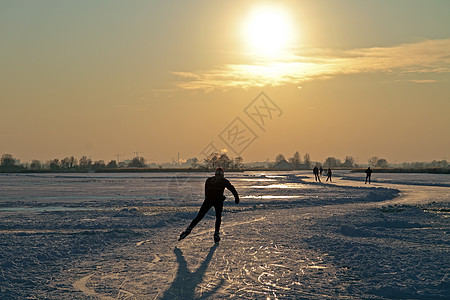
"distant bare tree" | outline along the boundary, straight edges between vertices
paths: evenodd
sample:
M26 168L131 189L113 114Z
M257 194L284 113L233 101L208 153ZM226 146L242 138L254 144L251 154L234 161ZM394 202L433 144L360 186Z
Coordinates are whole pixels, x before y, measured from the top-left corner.
M282 154L278 154L275 158L275 162L278 163L284 160L286 160L284 155Z
M61 160L61 168L66 169L71 169L76 167L77 161L72 155L71 157L67 157Z
M445 160L438 161L434 160L430 163L430 167L435 168L447 168L448 166L448 162Z
M288 162L289 161L295 168L298 168L299 167L301 163L301 159L300 155L298 151L296 151L293 156L294 157L289 158Z
M355 163L355 159L354 158L350 156L346 156L345 160L343 164L344 167L349 167L349 168L353 167Z
M71 156L69 159L69 168L75 168L77 165L77 159L74 158L74 156Z
M227 154L222 154L219 156L218 163L218 167L221 167L226 170L231 168L233 163L231 159L229 158Z
M41 170L42 166L40 161L38 160L32 160L31 165L30 163L30 167L31 169L36 171L37 170Z
M305 167L309 169L310 167L311 169L311 159L309 153L306 153L304 156L304 161Z
M1 162L0 164L1 166L6 168L11 167L15 165L15 161L14 157L10 154L3 154L1 158Z
M109 168L116 168L118 167L117 164L116 160L111 160L107 165L106 167Z
M183 164L185 165L195 169L199 167L199 163L198 158L194 157L195 158L191 158L187 159L185 163Z
M382 158L378 160L375 165L377 167L383 168L387 168L389 165L386 159Z
M128 167L145 167L145 158L143 157L137 157L133 158L131 162L128 165Z
M217 167L221 167L226 170L232 167L233 163L233 161L229 158L227 154L216 153L212 153L206 158L205 158L204 162L207 169L212 170L216 169Z
M324 165L330 168L333 168L341 166L341 161L339 159L332 157L328 157L325 161Z
M102 160L98 160L100 161L95 161L92 166L93 168L97 170L100 169L104 169L106 166L105 162Z
M54 160L50 160L48 163L50 170L55 171L60 170L61 168L61 164L59 160L60 159L52 159Z
M234 163L233 168L238 170L242 168L243 166L243 160L242 156L239 156L234 159Z
M369 158L368 161L369 165L373 166L377 166L376 165L379 159L379 157L375 156L373 156Z
M204 160L204 163L207 169L209 170L213 170L218 167L218 162L219 154L217 153L211 153L211 154L207 156Z
M191 159L191 165L193 169L194 167L194 169L199 167L199 162L198 158L195 157Z
M79 161L79 167L82 169L89 169L92 165L92 160L89 158L85 156L82 156Z

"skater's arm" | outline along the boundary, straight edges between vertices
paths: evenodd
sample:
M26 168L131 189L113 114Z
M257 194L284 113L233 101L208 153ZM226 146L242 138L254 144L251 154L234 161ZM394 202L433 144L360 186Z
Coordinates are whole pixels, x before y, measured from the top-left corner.
M205 185L205 196L209 196L207 195L209 194L211 189L211 185L212 177L210 177L206 180Z
M227 180L226 183L226 188L230 191L231 191L235 199L235 203L238 204L240 200L239 197L239 196L236 190L232 184Z

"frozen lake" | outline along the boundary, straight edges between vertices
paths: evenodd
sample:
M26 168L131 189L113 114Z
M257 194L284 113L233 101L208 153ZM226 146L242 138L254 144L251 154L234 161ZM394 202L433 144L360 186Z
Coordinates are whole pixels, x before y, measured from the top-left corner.
M149 206L198 205L203 199L203 183L210 173L161 173L90 174L0 174L0 210L37 209L62 210L119 207L129 204L133 206ZM301 199L318 197L320 192L321 198L332 198L347 191L350 198L358 195L354 189L334 189L326 194L322 193L328 183L317 190L315 185L310 184L313 180L309 171L292 172L257 172L231 173L226 175L240 191L244 199L263 199L269 202L289 199L293 201ZM372 185L363 185L365 177L363 173L351 173L347 171L334 171L332 185L363 187L388 187L393 188L406 186L419 192L427 187L450 187L450 174L373 174ZM324 183L326 177L321 178Z
M445 299L450 290L449 232L450 174L372 174L372 184L364 184L365 174L338 170L333 173L333 182L315 183L311 171L230 173L226 175L241 195L241 204L235 205L231 194L227 190L220 246L213 246L212 239L214 212L210 212L189 237L177 243L177 237L195 215L203 199L204 182L211 173L68 174L0 174L0 298L44 298L65 299L112 298L126 299L247 298L311 299L322 298L412 298Z

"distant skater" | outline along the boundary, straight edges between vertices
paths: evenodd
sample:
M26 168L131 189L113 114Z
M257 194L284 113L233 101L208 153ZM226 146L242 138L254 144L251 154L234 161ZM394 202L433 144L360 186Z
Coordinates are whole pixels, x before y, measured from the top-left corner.
M319 174L319 170L317 166L316 165L313 169L313 173L315 176L315 181L317 181L321 182Z
M372 171L370 167L369 166L367 170L365 170L366 176L366 177L365 183L366 185L368 180L370 185L371 181L371 177Z
M332 173L331 168L329 168L327 172L327 176L328 174L326 181L330 180L331 183L332 181L331 177Z
M321 165L319 169L320 175L321 177L323 172L323 168Z
M223 193L225 188L226 188L232 192L235 199L235 203L238 204L239 202L239 197L237 192L233 185L226 179L224 177L224 170L220 167L215 170L215 176L210 177L206 180L205 187L205 199L196 217L192 221L185 231L180 234L179 241L183 239L190 234L192 230L203 218L210 209L214 206L216 217L215 225L214 242L216 243L220 241L220 237L219 232L221 223L221 219L223 208L223 203L226 198Z

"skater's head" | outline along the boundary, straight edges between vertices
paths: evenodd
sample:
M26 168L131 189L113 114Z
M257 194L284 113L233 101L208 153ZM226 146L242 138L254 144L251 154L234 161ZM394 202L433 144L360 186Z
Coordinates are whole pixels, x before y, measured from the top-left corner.
M223 168L219 167L215 170L215 177L218 178L223 178L224 176L224 172Z

